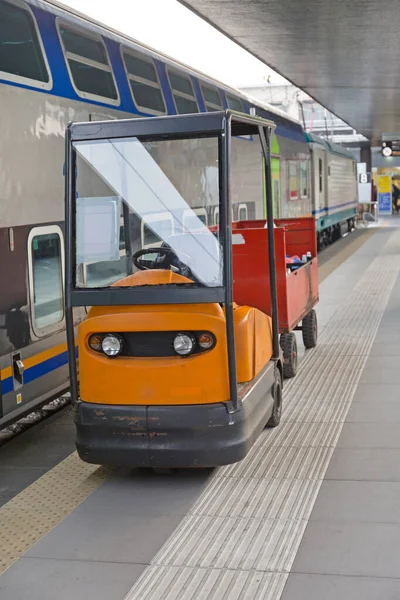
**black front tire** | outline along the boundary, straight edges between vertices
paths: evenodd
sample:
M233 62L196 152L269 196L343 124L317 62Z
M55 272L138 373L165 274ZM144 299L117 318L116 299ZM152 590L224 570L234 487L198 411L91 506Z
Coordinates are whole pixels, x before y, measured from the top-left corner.
M316 347L317 343L318 333L318 328L316 312L313 308L304 318L302 321L302 333L303 341L305 348L310 349Z
M292 332L288 333L280 335L280 345L282 349L284 361L283 362L283 375L285 379L293 378L297 372L297 365L298 359L296 335Z
M275 381L272 390L272 395L274 399L274 403L273 412L266 426L270 428L276 427L280 424L282 411L282 391L283 387L282 382L282 377L279 369L276 369L275 377Z

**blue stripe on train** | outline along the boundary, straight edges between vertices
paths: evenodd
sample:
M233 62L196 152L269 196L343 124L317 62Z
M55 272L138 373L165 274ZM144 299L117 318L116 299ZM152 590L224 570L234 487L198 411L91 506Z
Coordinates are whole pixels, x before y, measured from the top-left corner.
M68 364L68 353L65 351L55 356L27 369L24 374L24 385L29 383L42 376L48 374L65 365ZM1 386L2 394L4 395L13 391L13 377L11 376L1 382ZM76 348L76 358L78 355L78 348Z
M36 379L53 371L68 363L68 354L66 351L64 352L44 361L33 366L25 371L24 376L24 384L30 383Z
M8 378L1 382L2 394L4 395L12 391L13 391L13 379L12 377L8 377Z

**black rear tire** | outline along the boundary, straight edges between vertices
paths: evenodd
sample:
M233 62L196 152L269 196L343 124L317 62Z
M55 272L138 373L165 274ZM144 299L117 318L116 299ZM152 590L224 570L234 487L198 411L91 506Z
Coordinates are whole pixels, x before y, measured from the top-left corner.
M303 341L305 348L310 349L316 347L317 343L318 333L318 328L316 312L313 308L304 318L302 321L302 333Z
M272 390L272 395L274 399L274 403L273 412L266 426L270 428L276 427L280 424L282 411L282 377L280 372L277 367L275 375L275 381Z
M283 375L285 379L293 378L297 372L297 364L298 360L297 353L297 343L295 334L292 332L288 333L280 335L280 345L282 349L284 361L283 362Z

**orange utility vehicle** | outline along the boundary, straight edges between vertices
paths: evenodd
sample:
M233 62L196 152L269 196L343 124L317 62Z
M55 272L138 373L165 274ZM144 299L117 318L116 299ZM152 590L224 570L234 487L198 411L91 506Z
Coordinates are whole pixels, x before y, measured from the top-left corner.
M255 117L227 111L214 113L74 124L67 128L66 243L66 312L71 388L79 456L86 462L159 468L217 466L243 460L264 427L279 425L282 407L282 365L279 344L277 292L273 226L265 230L268 250L265 254L263 277L268 276L268 309L247 303L240 305L233 303L233 289L242 275L233 258L231 210L231 148L237 135L259 144L260 183L265 176L268 220L273 222L269 147L274 123ZM212 204L219 214L219 225L213 233L200 217L203 206ZM79 383L77 372L73 307L89 307L86 318L78 325Z

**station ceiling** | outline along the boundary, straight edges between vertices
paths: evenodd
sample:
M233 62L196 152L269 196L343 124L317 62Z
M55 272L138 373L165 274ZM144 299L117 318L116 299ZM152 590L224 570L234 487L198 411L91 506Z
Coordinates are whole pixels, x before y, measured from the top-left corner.
M178 0L213 25L238 44L289 80L369 139L375 145L380 145L382 134L400 132L400 0L269 0L268 0Z

